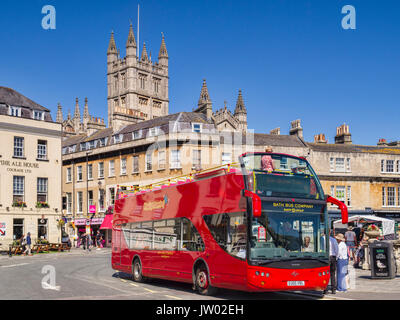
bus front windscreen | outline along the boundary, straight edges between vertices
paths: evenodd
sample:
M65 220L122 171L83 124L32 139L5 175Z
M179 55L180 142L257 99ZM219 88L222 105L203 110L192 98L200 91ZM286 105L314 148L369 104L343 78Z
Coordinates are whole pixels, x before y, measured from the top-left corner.
M304 159L280 154L255 153L242 156L242 163L245 175L247 179L248 190L253 191L261 197L281 197L320 200L324 199L323 191L318 179L310 165Z
M258 261L271 260L282 260L296 258L312 258L327 259L326 232L326 226L323 212L320 213L321 206L316 206L314 214L310 209L299 213L286 212L282 209L273 210L274 204L281 204L284 209L285 203L274 202L276 203L263 203L263 207L270 207L272 210L263 210L261 217L252 217L250 241L250 259Z
M248 153L242 156L240 160L245 180L246 189L256 194L261 198L262 210L261 216L252 216L251 221L249 241L249 258L254 261L297 259L321 259L325 261L328 259L326 236L328 229L326 214L326 205L322 187L314 171L305 159L287 155L268 153Z

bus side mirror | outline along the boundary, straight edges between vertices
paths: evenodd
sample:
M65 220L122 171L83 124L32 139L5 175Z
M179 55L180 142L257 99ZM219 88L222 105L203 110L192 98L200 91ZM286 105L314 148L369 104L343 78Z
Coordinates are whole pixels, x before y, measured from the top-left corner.
M261 217L262 212L261 199L257 194L248 190L243 190L244 196L252 199L253 217Z
M348 222L348 210L346 205L342 202L330 196L327 196L326 199L327 202L330 203L334 204L338 206L341 212L342 220L342 224L347 224Z

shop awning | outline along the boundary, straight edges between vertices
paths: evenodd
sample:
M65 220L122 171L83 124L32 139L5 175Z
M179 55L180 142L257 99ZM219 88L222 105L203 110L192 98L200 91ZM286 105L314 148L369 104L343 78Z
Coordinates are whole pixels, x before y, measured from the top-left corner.
M100 229L112 229L112 227L113 215L111 214L107 215L106 215L102 224L101 225Z

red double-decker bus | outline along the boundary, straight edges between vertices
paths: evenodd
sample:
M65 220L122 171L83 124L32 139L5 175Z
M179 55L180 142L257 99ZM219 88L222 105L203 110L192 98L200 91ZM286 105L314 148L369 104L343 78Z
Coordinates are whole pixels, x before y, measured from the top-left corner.
M249 291L324 290L329 283L329 224L327 210L327 202L336 203L341 208L343 221L347 223L347 208L342 202L325 195L317 176L306 159L284 154L270 153L246 153L239 157L239 164L201 172L185 179L149 187L145 190L131 192L123 191L119 194L114 207L112 248L112 268L132 274L134 281L142 282L147 278L159 278L190 283L202 294L213 294L216 288L222 288Z

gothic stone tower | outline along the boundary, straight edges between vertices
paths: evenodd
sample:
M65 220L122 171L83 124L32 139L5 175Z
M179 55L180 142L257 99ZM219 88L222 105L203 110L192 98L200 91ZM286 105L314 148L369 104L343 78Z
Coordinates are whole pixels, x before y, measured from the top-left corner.
M162 35L162 39L158 57L158 62L152 62L148 55L146 45L144 44L141 57L137 57L137 46L132 26L131 24L126 45L126 58L119 58L119 51L116 46L114 38L114 33L112 32L107 53L107 83L108 93L107 97L108 105L108 126L117 130L122 127L129 124L152 119L158 117L168 115L169 111L169 94L168 90L169 86L168 57L164 35Z

